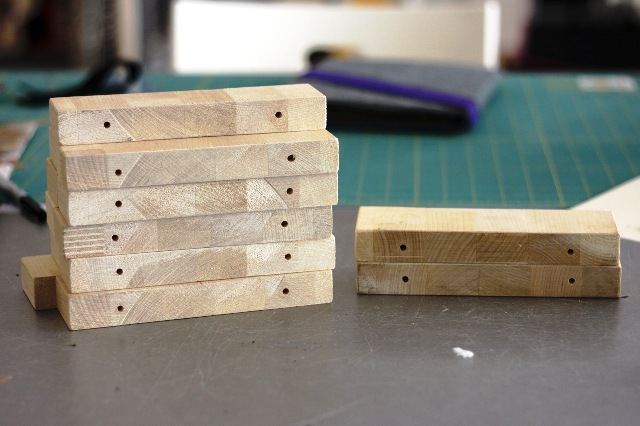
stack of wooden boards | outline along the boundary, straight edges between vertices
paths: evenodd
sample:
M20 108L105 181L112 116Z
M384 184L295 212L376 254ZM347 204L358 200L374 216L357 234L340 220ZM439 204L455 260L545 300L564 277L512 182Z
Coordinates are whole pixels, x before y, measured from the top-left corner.
M50 100L50 158L47 163L48 189L46 198L53 257L23 259L23 284L35 308L38 301L34 282L40 282L42 289L56 268L56 305L71 330L331 302L333 291L332 270L335 264L332 206L337 203L338 140L326 130L326 98L308 84L266 87L67 98Z
M621 297L620 238L611 212L551 210L441 209L388 207L362 207L359 212L356 228L357 289L361 294L512 296L580 297Z

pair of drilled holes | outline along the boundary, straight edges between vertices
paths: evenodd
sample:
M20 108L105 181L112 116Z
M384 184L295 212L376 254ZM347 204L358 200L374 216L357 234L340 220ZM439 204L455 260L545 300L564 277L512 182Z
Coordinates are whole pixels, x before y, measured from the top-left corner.
M275 117L278 118L282 118L283 115L281 111L277 111L275 114ZM110 122L107 121L103 123L104 128L110 128L111 125Z
M570 284L574 284L576 282L575 278L571 277L568 279L568 283ZM403 275L402 280L406 284L409 280L408 276L404 276Z
M407 247L405 244L401 244L400 246L400 250L403 251L404 251L408 248ZM572 250L571 248L567 250L567 254L569 255L573 255L575 253L573 249Z

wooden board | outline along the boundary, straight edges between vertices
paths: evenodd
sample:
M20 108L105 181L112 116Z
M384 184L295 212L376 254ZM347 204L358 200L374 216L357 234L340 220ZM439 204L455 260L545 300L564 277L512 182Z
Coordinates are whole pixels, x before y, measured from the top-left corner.
M68 291L63 280L59 278L57 283L58 309L70 329L74 330L122 325L233 313L330 303L333 297L332 270L231 279L226 280L190 283L126 290L121 290L75 294Z
M430 295L497 296L587 297L602 297L613 298L620 297L621 283L620 279L621 269L619 264L615 266L526 265L454 264L419 263L358 263L357 268L357 285L358 293L365 294Z
M69 227L61 213L47 194L47 209L52 220L52 238L58 240L65 258L89 257L198 248L299 240L311 240L327 238L331 236L333 224L332 206L257 212L223 214L177 218L159 219L73 227ZM282 226L283 221L287 221L287 227Z
M25 293L35 310L40 310L51 309L56 307L56 276L59 275L58 268L54 260L51 255L23 257L21 261L22 286Z
M213 136L241 134L274 133L324 129L326 125L326 98L309 84L288 85L244 88L96 96L82 97L52 98L50 102L51 141L64 145L72 145Z
M497 263L584 265L618 265L620 256L620 238L611 212L552 210L441 209L390 207L361 207L356 226L356 258L358 262Z
M313 131L164 140L73 146L58 146L52 149L57 150L62 163L59 169L62 181L69 191L163 185L241 179L331 173L338 173L338 140L326 130Z
M162 285L189 282L235 278L249 276L281 274L318 270L333 269L335 265L335 240L333 236L325 239L205 248L85 258L66 259L62 256L55 256L60 272L70 291L74 293ZM52 245L54 251L59 249Z
M61 187L58 188L58 206L70 226L92 225L97 224L229 213L315 207L337 204L338 192L337 174L328 174L213 182L117 189L67 192Z

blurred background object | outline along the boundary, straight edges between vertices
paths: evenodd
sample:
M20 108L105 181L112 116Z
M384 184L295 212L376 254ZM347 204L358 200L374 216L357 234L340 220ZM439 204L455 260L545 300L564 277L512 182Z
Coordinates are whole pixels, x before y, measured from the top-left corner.
M306 66L309 53L318 49L349 49L360 55L371 58L429 60L481 65L492 69L498 65L500 22L500 7L496 1L477 2L428 2L424 4L331 4L232 2L206 2L195 0L179 0L173 3L171 43L173 49L172 66L178 72L268 73L301 72Z
M142 61L146 70L190 72L290 72L299 69L306 60L310 49L331 47L350 50L371 56L390 56L407 59L442 59L522 70L536 69L555 70L578 69L639 69L640 59L634 49L640 41L640 0L496 0L487 2L479 0L365 0L309 2L276 1L228 2L212 0L177 0L172 2L160 0L0 0L0 69L62 69L95 67L117 57Z
M564 0L560 1L537 0L535 4L535 14L527 31L522 53L513 65L518 68L529 70L603 70L640 69L640 56L637 49L640 44L640 0Z

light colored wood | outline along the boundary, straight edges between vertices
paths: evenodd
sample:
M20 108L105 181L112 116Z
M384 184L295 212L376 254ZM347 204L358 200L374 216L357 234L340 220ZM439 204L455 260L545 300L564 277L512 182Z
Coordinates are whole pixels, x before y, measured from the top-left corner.
M304 84L212 90L206 90L58 98L50 99L50 120L52 141L64 145L71 145L228 135L241 134L274 133L324 129L326 125L326 98L310 85Z
M272 211L224 214L115 223L109 224L69 227L59 210L47 196L47 209L53 221L52 238L59 240L66 259L161 251L286 241L323 239L331 236L333 225L333 218L331 205L304 209L288 209ZM282 226L283 221L287 222L287 227Z
M362 207L359 212L356 228L356 258L358 262L497 263L584 265L618 265L620 256L620 238L611 212L553 210L440 209L392 207Z
M164 140L89 145L61 146L54 148L63 161L59 169L62 181L69 191L162 185L240 179L331 173L338 172L338 140L326 130L313 131Z
M92 225L97 224L229 213L315 207L337 204L338 193L337 174L327 174L240 180L116 189L66 192L62 187L58 187L58 206L70 226Z
M51 158L47 158L46 163L47 185L47 191L46 191L48 195L55 205L57 205L58 199L58 188L60 185L59 176L57 172L54 164Z
M357 282L358 294L433 295L498 296L583 297L596 297L615 298L620 297L621 283L620 279L621 269L619 264L615 266L534 265L455 264L438 263L358 263L357 268Z
M56 308L56 276L59 275L58 268L52 256L50 255L23 257L21 261L22 286L25 293L35 310L43 310Z
M74 294L69 292L61 278L57 278L58 309L70 329L74 330L186 318L330 303L333 298L332 270L319 271L254 277L237 278L226 280L178 284L136 289Z
M49 147L50 157L56 170L61 170L61 162L59 146L58 142L54 138L52 130L53 126L50 125L48 135L49 133Z
M176 250L147 253L71 259L57 258L60 273L72 293L164 285L188 282L234 278L249 276L281 274L316 270L333 269L335 265L335 240L332 236L325 239L257 244L182 250Z

